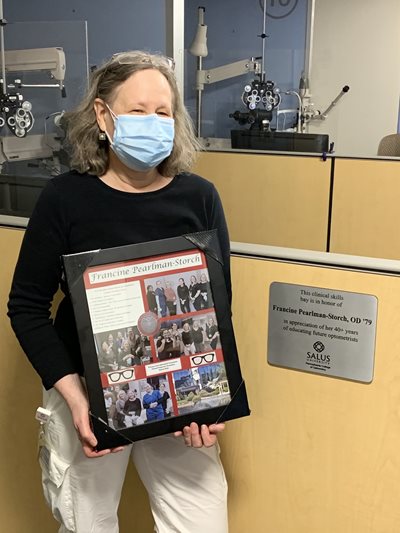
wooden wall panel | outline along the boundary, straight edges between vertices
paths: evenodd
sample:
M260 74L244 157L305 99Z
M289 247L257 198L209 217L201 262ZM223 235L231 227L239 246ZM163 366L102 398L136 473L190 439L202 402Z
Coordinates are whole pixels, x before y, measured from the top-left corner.
M41 404L41 384L22 352L5 315L11 280L24 232L20 230L11 230L0 228L0 246L2 250L0 288L0 329L1 347L0 370L0 400L2 408L0 412L0 426L2 430L2 437L0 441L1 472L0 481L0 515L4 531L17 532L32 532L36 526L42 533L54 533L56 526L44 503L40 489L40 472L37 462L37 438L38 424L34 417L36 408Z
M230 533L260 531L267 533L398 533L400 520L400 508L397 501L400 488L400 456L398 452L400 439L400 359L397 354L400 343L400 308L398 296L400 292L400 278L233 257L234 306L233 313L242 368L246 382L252 413L249 418L229 422L221 441L230 490ZM370 385L269 366L266 361L267 345L268 295L269 285L274 281L302 284L376 295L378 299L378 320L374 379Z
M383 258L400 259L400 199L400 161L390 161L337 159L335 163L334 191L332 217L331 245L330 250L332 252Z
M331 160L324 162L318 157L300 157L235 153L207 152L200 154L194 171L212 181L220 193L227 218L231 241L246 242L296 248L326 251Z

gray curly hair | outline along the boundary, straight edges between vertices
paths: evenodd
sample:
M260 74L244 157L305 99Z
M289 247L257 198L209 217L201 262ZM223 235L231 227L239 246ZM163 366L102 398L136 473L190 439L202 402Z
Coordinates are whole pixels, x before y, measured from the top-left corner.
M109 164L109 142L99 141L99 129L94 108L94 99L99 98L106 102L110 102L116 88L136 72L147 69L156 69L165 76L171 88L173 97L172 106L175 129L174 145L171 153L158 167L159 172L164 176L173 176L181 172L189 170L194 162L197 151L201 149L200 144L195 136L191 119L185 107L181 96L179 92L171 61L163 55L137 51L129 51L116 54L93 72L88 90L82 101L73 111L66 113L64 117L67 128L67 140L71 157L70 161L71 167L82 173L86 172L93 175L102 176L107 171Z

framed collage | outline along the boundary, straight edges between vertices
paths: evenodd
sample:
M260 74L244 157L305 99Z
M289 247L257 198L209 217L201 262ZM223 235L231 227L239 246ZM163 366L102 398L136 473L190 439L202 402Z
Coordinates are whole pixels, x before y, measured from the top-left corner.
M83 360L93 428L98 441L98 450L181 430L192 422L211 424L248 415L249 411L245 387L241 374L231 319L230 305L216 231L208 231L163 240L67 255L62 258L67 283L73 306Z

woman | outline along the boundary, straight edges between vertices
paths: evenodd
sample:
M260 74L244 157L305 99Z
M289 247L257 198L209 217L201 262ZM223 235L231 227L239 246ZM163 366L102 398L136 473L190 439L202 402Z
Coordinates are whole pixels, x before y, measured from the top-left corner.
M185 322L183 325L183 328L181 336L182 337L182 341L184 348L184 355L191 355L195 353L195 349L192 332L189 323Z
M157 304L156 295L152 285L148 285L147 288L147 299L150 312L151 311L156 314L158 313L158 309Z
M203 308L202 302L201 289L200 284L199 284L195 275L192 275L190 278L189 292L190 296L190 300L195 310L198 311Z
M160 280L156 282L156 286L155 293L157 303L158 315L160 317L166 317L167 315L167 301L165 291L163 287L162 288L162 283Z
M149 422L164 419L164 411L162 405L162 395L160 391L156 389L148 382L145 386L145 393L143 396L143 406L146 410L146 421Z
M118 349L118 352L123 349L122 348L123 344L126 339L127 338L123 336L121 331L120 330L117 334L116 344Z
M173 322L171 328L171 336L174 340L175 341L175 345L179 351L179 353L183 353L182 340L181 331L178 327L178 324L175 322Z
M87 396L82 379L83 367L71 303L67 294L60 304L54 322L50 318L49 311L53 297L59 286L67 293L60 268L61 255L174 237L190 232L217 229L223 254L226 282L229 291L229 240L220 199L213 185L201 178L188 172L195 154L196 143L188 116L179 94L170 62L164 57L141 52L119 53L93 73L88 93L75 111L66 115L73 170L49 181L37 203L26 231L15 273L9 304L11 322L24 350L40 376L45 387L44 406L52 412L51 423L44 426L40 457L46 497L64 531L118 533L117 507L130 454L148 492L157 529L162 532L171 530L170 525L178 531L226 533L226 484L215 444L217 433L223 430L223 424L199 427L193 422L175 435L183 435L184 447L179 439L169 435L137 442L130 446L98 452L89 421ZM56 480L52 467L55 463L60 469Z
M177 291L179 299L180 306L181 312L182 314L189 313L190 311L190 299L189 290L183 278L179 278L179 284L177 287Z
M202 308L209 308L213 307L213 303L210 283L205 273L202 273L200 277L200 288L202 300L201 304Z
M104 394L104 398L109 424L113 426L116 413L115 398L112 392L108 390L104 390L103 393Z
M214 319L210 316L207 321L206 328L206 336L211 349L215 350L217 346L219 338L219 334L217 325L214 323Z
M171 285L171 282L167 281L166 282L165 295L166 299L166 303L168 310L169 315L172 316L176 315L176 310L177 304L176 306L177 297L175 292Z
M137 425L142 411L142 407L141 402L139 398L137 398L137 389L133 390L129 389L127 393L127 399L124 406L123 412L125 413L125 427L132 427L133 425Z
M136 331L132 328L129 328L128 331L128 340L131 354L134 354L136 348L139 340L140 339L140 335L134 332Z
M140 335L137 340L134 351L134 359L132 364L136 365L140 365L146 362L150 362L151 351L150 346L150 342L148 337L144 335Z
M124 409L127 398L126 393L124 390L119 390L116 402L115 417L114 424L116 429L126 428L125 427L125 416Z
M136 356L133 352L130 341L127 339L123 341L119 357L119 368L124 368L135 365L141 364L140 358Z
M194 321L193 323L192 330L192 335L195 348L195 353L200 353L204 351L204 331L202 327L200 325L198 321Z
M169 394L165 387L165 383L161 382L159 385L159 390L161 394L160 402L163 408L164 413L164 417L170 417L171 415L171 399Z
M99 365L100 371L104 372L108 372L112 370L117 370L118 366L117 358L111 346L105 341L102 344L102 349L98 359L99 361Z

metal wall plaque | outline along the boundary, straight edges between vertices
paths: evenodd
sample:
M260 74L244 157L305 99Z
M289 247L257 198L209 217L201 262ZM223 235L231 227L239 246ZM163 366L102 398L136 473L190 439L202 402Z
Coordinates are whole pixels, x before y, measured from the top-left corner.
M277 282L270 284L268 339L268 360L269 364L315 373L365 382L371 382L373 378L377 310L377 298L371 295Z

